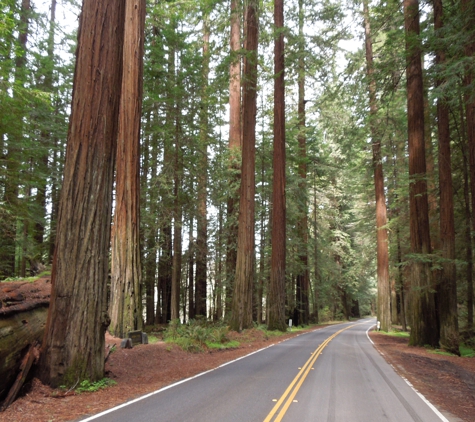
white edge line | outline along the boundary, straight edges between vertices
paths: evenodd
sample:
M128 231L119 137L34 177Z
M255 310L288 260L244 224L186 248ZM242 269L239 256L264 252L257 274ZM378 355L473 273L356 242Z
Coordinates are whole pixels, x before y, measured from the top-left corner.
M220 365L217 367L182 380L152 392L109 409L89 417L85 419L80 419L79 422L88 422L115 411L150 397L159 393L196 378L240 360L257 353L295 337L291 337L270 345L261 349L252 352L248 354L233 360ZM309 331L310 332L316 331L322 329L317 327L317 329Z
M428 399L416 389L415 389L413 385L395 369L393 365L389 364L395 371L406 383L428 406L443 422L450 422ZM366 335L368 339L373 345L378 352L383 356L385 355L376 347L374 343L369 336L369 330L375 326L377 324L372 324L366 331Z

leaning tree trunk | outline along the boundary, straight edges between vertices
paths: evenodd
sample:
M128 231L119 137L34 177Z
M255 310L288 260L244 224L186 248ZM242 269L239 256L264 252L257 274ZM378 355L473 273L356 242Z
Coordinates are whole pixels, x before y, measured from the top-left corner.
M424 115L423 86L420 43L418 39L420 33L419 22L419 5L418 0L404 0L404 12L406 36L407 68L406 67L407 93L408 127L410 192L410 223L411 253L414 255L411 274L411 316L410 321L411 325L410 344L422 346L426 345L437 346L439 338L435 308L433 277L431 269L425 258L431 251L426 172L424 129Z
M110 311L111 321L109 329L111 334L122 338L126 337L128 331L141 330L143 326L140 241L140 129L142 102L144 33L145 19L145 0L127 0L125 15L122 88L119 115L116 181L115 212L112 236Z
M268 326L270 330L286 331L285 314L286 238L286 214L285 191L285 104L284 81L284 38L282 30L284 21L283 8L283 0L274 0L274 20L275 26L279 33L275 40L274 49L274 72L275 76L274 85L274 145L273 162L274 166L273 181L272 222L271 236L272 248L270 276L269 311Z
M257 63L258 31L257 4L255 0L250 0L247 8L246 23L246 56L244 62L243 107L243 133L241 179L240 201L237 248L237 259L230 325L233 330L240 331L252 325L252 303L255 257L254 253L255 231L255 142L257 83Z
M52 385L73 385L79 380L86 379L93 381L103 378L104 372L105 331L110 322L107 312L107 283L108 277L113 178L116 151L119 103L121 87L125 0L84 0L80 21L72 105L58 224L56 249L52 269L52 290L50 307L40 361L40 379Z

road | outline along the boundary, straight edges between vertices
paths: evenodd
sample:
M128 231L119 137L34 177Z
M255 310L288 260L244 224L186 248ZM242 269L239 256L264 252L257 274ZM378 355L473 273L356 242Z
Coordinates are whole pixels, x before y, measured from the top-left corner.
M373 318L330 326L306 333L275 345L189 380L151 394L126 405L86 419L83 421L112 422L178 422L182 421L191 422L264 422L278 421L291 422L376 422L383 421L406 422L410 421L423 422L448 421L438 411L420 397L385 361L371 343L365 332L376 322Z

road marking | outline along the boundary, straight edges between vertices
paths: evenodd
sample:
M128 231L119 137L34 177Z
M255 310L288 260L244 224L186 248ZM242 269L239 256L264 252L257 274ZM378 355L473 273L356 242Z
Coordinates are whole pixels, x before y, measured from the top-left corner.
M332 339L344 331L360 324L353 324L338 331L322 342L314 352L312 352L311 356L285 391L284 393L270 412L265 419L264 422L270 422L279 409L282 408L274 420L274 422L280 422L290 406L291 403L296 401L294 399L296 395L311 369L312 369L315 362L324 349ZM286 403L282 406L284 402Z

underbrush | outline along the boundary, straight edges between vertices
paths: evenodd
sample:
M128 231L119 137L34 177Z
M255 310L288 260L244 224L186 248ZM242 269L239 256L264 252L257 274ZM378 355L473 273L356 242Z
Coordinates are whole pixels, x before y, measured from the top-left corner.
M179 320L171 321L167 328L164 332L163 337L166 342L176 344L185 351L197 353L211 349L222 349L237 348L242 343L266 340L286 334L286 332L268 330L266 325L259 324L254 324L253 328L247 329L239 333L231 332L228 326L224 322L219 323L206 321L197 319L189 321L187 324L181 324ZM293 328L289 331L296 332L310 328L309 326L298 326Z
M221 349L234 348L239 346L239 342L233 341L229 338L229 328L221 323L215 323L199 320L192 320L187 324L182 324L178 319L170 322L169 326L164 333L164 341L176 344L185 351L198 353L208 349Z

